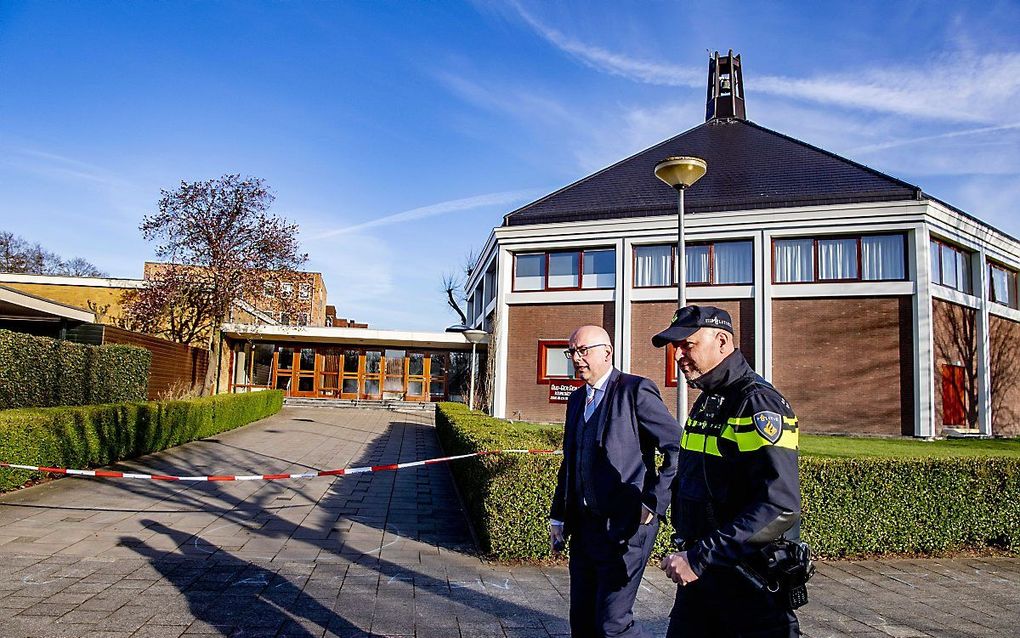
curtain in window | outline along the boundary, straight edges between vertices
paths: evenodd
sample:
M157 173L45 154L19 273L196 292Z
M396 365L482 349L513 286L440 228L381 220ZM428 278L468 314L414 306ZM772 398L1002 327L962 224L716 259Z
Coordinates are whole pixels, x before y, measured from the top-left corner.
M958 288L959 286L956 252L951 248L943 246L941 251L943 258L941 262L942 270L942 278L940 283L951 288Z
M615 250L607 250L585 251L583 257L584 262L582 284L582 288L613 288L615 284Z
M545 253L540 254L524 254L516 256L516 263L514 289L519 291L524 290L543 290L545 283Z
M956 288L961 291L970 294L972 289L971 282L972 282L970 262L970 255L962 251L956 251L957 273L957 283Z
M699 246L687 246L685 251L686 271L686 283L711 283L710 278L710 269L709 260L710 250L708 245L701 245Z
M1001 269L989 266L992 291L992 300L1005 305L1010 305L1009 294L1010 291L1007 279L1007 272Z
M930 241L930 250L931 272L932 281L936 283L941 283L941 278L942 274L940 252L940 245L934 241Z
M667 286L672 284L671 270L672 254L672 246L667 245L659 246L641 246L635 247L635 287L644 287Z
M814 280L812 251L813 247L813 239L797 239L793 240L775 240L775 281L780 283L795 282L809 282Z
M715 284L746 284L753 283L753 244L749 240L739 242L728 242L715 244L714 248L715 266Z
M825 280L856 279L858 274L857 253L857 239L825 239L818 241L818 279Z
M900 280L904 278L904 243L902 235L885 235L881 236L867 236L861 238L862 279L870 281L881 280Z
M579 270L579 253L573 252L568 253L549 253L549 269L548 284L550 288L574 288L578 287Z

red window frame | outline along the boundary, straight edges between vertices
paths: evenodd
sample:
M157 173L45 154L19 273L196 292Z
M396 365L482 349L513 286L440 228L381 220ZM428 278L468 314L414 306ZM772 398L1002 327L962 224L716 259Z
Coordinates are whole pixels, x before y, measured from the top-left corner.
M715 245L726 243L750 243L753 252L753 240L747 239L717 241L685 242L685 249L704 246L708 246L709 250L708 260L709 264L709 274L708 281L686 282L686 287L704 287L726 285L753 285L754 276L752 268L751 281L746 283L724 284L716 284L715 261ZM636 253L638 248L653 246L663 246L667 244L643 244L633 247L631 252L632 260L632 276L631 287L643 289L663 289L676 286L677 274L677 247L674 242L671 246L670 265L671 283L660 286L638 286L636 279Z
M575 251L567 250L556 250L545 252L545 274L544 291L566 291L581 290L581 286L583 279L583 251L579 250ZM577 285L573 286L551 287L549 281L550 275L551 257L554 255L575 255L577 260Z
M566 349L569 345L569 340L563 339L540 339L538 343L537 376L537 384L546 385L558 381L578 379L576 376L548 376L546 368L546 354L551 349L558 349L558 356L563 356L562 351Z
M613 288L599 287L584 287L583 283L584 273L585 254L593 252L615 251L615 247L594 247L587 249L571 250L527 251L514 254L512 284L511 292L533 292L590 290L609 290ZM542 288L538 289L520 290L516 288L517 279L516 274L518 256L533 256L542 254L545 263ZM550 257L554 254L573 254L577 255L578 270L576 286L558 287L550 287L549 283L550 269Z
M1017 271L1000 264L988 261L988 296L991 301L1005 307L1016 309L1020 306L1020 302L1017 297L1019 287L1020 275ZM992 277L992 270L997 270L1006 274L1008 293L1010 297L1007 303L995 298L994 291L994 283ZM1012 280L1012 285L1009 284Z
M846 283L851 282L862 282L871 283L897 281L907 281L909 276L907 271L905 234L896 232L888 232L884 233L871 233L860 235L826 235L815 237L792 236L788 237L774 237L771 242L770 260L771 282L776 285ZM903 243L903 277L895 279L863 279L862 248L862 239L866 237L883 236L890 236L898 235ZM806 281L791 281L781 282L777 280L775 264L776 250L776 243L786 240L805 240L812 239L812 257L813 279ZM819 278L819 256L818 245L819 241L834 240L847 240L850 239L856 240L857 275L853 278L823 279Z
M962 255L965 259L969 259L971 254L970 251L947 242L938 238L933 237L929 240L939 247L939 280L934 283L950 289L970 295L973 295L973 284L970 278L965 278L963 289L943 283L945 270L944 265L945 261L944 254L947 249L953 253L953 258L956 259L956 254Z
M675 360L675 345L672 343L668 343L665 349L666 358L665 361L665 387L677 387L679 374L678 366Z

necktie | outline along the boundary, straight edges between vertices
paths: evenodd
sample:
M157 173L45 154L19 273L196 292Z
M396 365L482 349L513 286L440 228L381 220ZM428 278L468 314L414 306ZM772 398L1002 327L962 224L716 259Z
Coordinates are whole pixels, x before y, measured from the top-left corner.
M596 398L598 390L587 385L587 394L584 412L584 419L587 423L594 411L596 406Z

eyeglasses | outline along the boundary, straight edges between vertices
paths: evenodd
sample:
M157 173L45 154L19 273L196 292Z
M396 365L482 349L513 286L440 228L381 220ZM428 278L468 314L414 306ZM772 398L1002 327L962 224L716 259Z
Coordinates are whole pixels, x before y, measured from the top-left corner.
M591 344L593 345L581 346L574 348L569 348L563 351L564 356L568 359L573 359L574 355L578 354L582 357L586 357L591 349L602 346L607 348L610 344Z

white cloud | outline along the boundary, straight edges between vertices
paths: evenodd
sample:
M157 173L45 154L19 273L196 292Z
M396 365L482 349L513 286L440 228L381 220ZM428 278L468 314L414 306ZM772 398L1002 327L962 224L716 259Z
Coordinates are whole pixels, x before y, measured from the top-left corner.
M934 134L867 145L851 149L850 152L859 153L868 153L926 142L939 141L953 138L979 135L1020 129L1020 123L1005 124L1007 125L985 127Z
M428 205L389 215L357 224L319 232L307 238L313 241L343 235L348 235L362 232L371 228L405 222L483 207L492 206L510 206L538 196L541 193L531 190L499 192L446 201Z
M651 84L670 86L701 87L704 81L704 74L699 70L637 59L582 42L570 37L555 29L544 24L529 13L517 2L509 3L531 28L548 41L590 67L615 75Z
M853 72L813 78L796 78L773 75L756 75L753 91L844 107L931 119L982 122L996 122L1011 116L1020 94L1020 52L995 52L979 55L964 49L947 53L908 73L900 69L861 69ZM606 73L646 84L700 88L705 82L705 68L651 62L579 41L543 23L514 1L512 6L523 21L538 34L556 47L590 67Z

